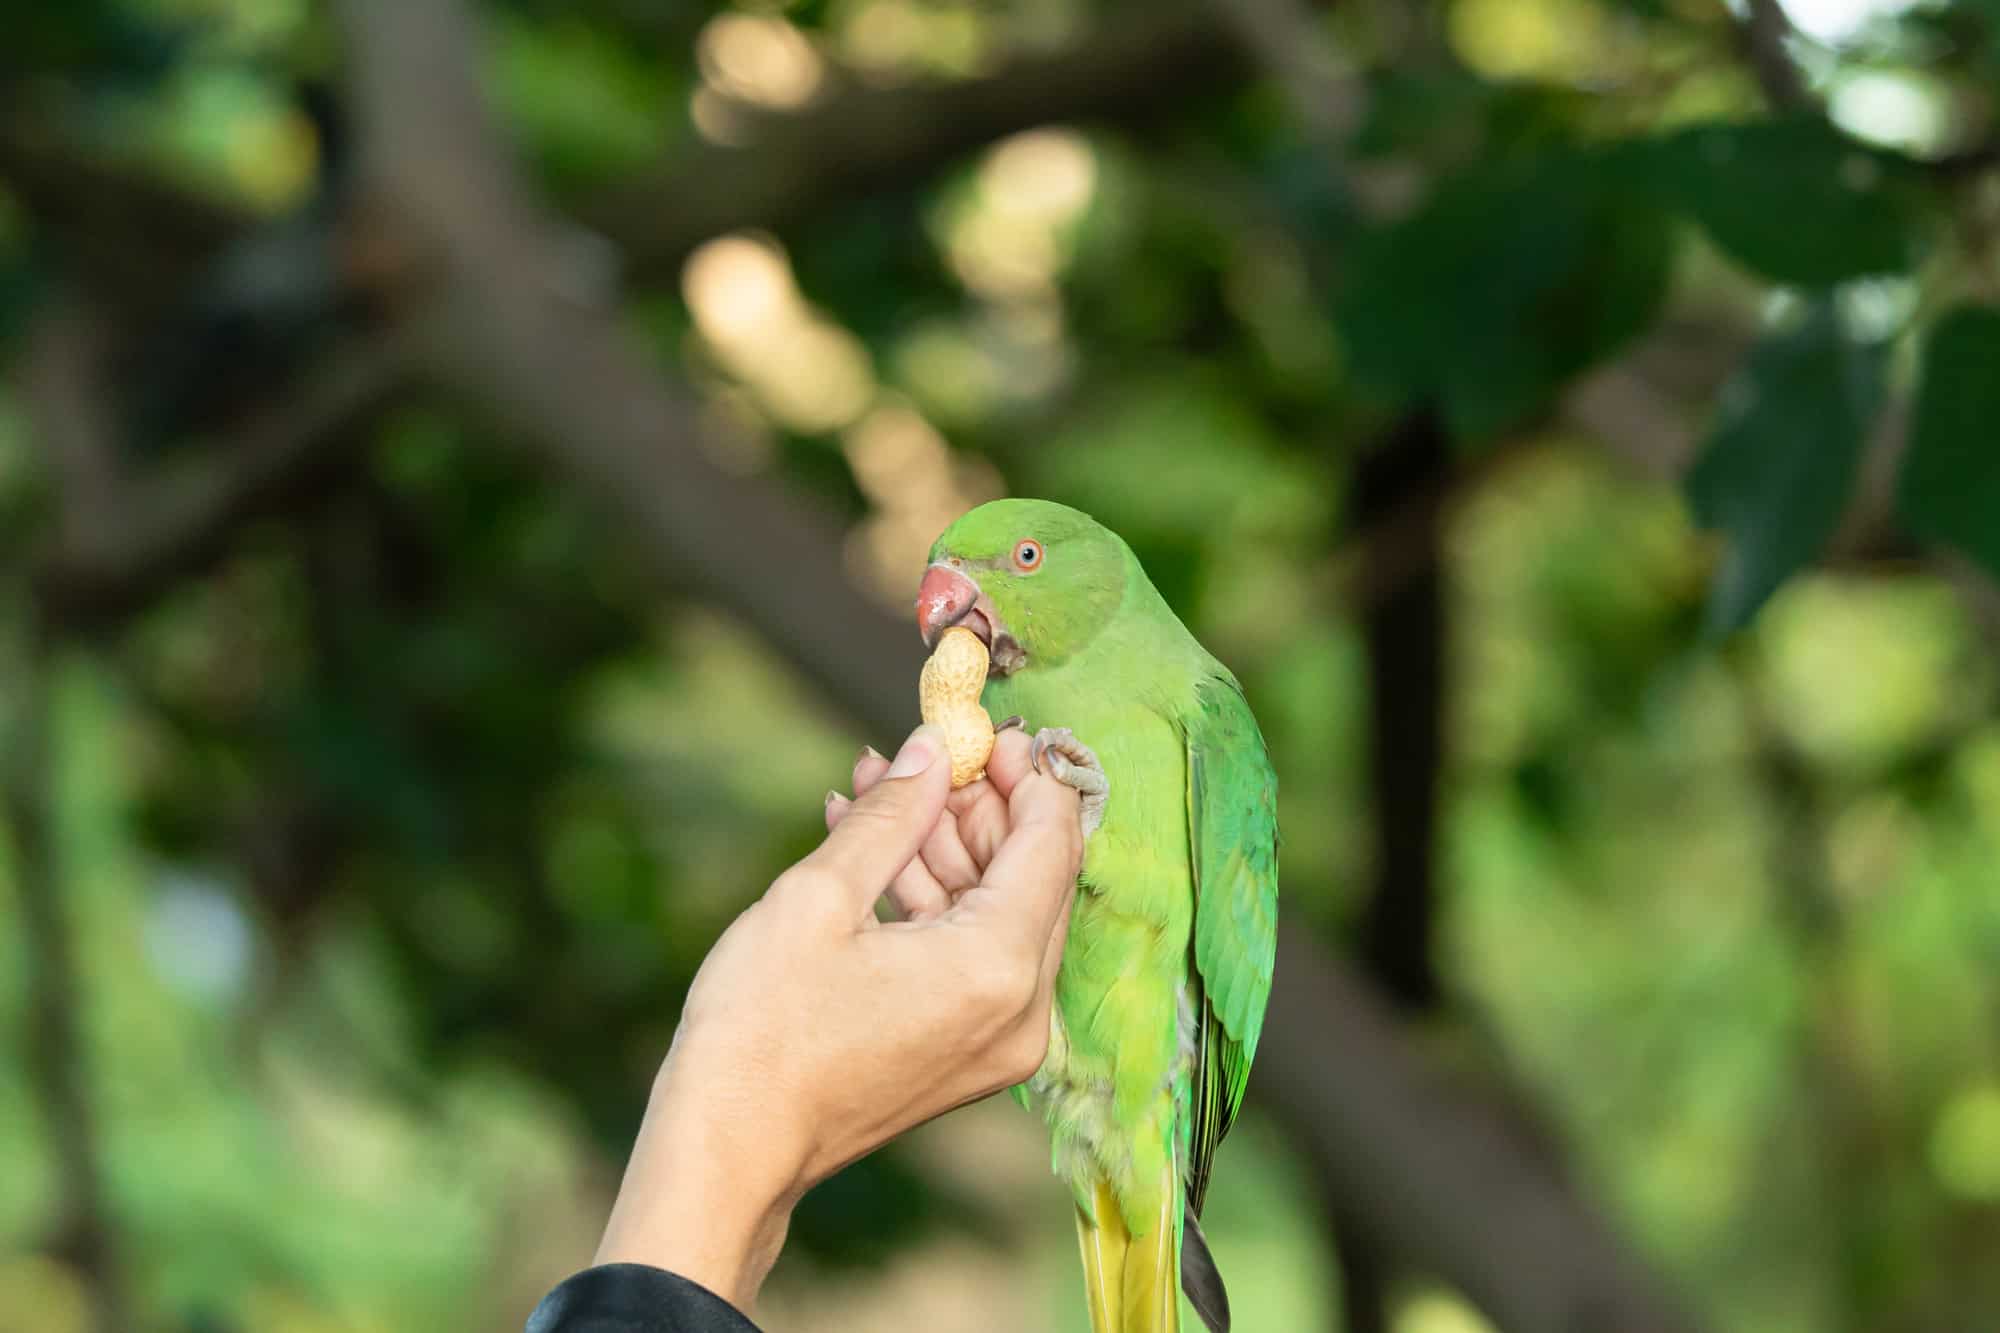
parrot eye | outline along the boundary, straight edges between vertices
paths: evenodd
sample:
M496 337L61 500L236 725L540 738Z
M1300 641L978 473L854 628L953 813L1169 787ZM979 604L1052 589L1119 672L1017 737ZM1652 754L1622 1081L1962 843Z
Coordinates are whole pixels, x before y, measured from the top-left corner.
M1039 567L1043 559L1043 549L1039 543L1031 539L1019 542L1013 551L1013 561L1018 570L1025 572L1031 572Z

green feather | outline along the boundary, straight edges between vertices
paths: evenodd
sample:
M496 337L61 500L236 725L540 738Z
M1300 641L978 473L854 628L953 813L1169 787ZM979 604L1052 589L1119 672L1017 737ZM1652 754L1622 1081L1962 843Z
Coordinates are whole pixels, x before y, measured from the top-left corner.
M1198 1216L1203 1205L1213 1153L1233 1123L1240 1108L1271 985L1275 952L1277 897L1276 782L1260 732L1236 681L1226 672L1197 686L1198 707L1183 719L1188 755L1187 807L1196 887L1194 955L1205 1001L1193 1101L1189 1163L1189 1201Z

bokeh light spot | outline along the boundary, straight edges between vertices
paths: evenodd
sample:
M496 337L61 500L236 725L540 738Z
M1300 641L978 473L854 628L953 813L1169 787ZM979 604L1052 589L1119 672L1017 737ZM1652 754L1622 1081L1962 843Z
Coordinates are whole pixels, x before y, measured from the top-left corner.
M1824 43L1837 44L1852 40L1874 23L1900 15L1912 8L1913 0L1780 0L1781 6L1795 27L1804 35Z
M697 327L723 365L752 390L760 406L778 423L802 433L814 434L837 430L864 411L873 397L875 382L870 356L861 341L813 309L798 290L785 252L768 239L736 235L711 240L693 253L683 269L683 292Z
M200 1000L225 1001L240 993L249 973L253 943L249 923L230 894L211 876L186 870L168 870L161 874L145 927L146 951L156 973L172 987Z
M742 101L777 109L794 109L807 104L820 89L824 75L823 62L805 34L780 18L726 12L706 24L697 41L697 55L704 78L721 92Z
M1397 1333L1493 1333L1492 1325L1462 1299L1444 1292L1431 1291L1417 1296L1406 1303L1397 1316L1394 1326Z
M2000 1202L2000 1084L1990 1082L1963 1089L1948 1100L1933 1129L1930 1155L1933 1170L1946 1189L1961 1197L1986 1202Z

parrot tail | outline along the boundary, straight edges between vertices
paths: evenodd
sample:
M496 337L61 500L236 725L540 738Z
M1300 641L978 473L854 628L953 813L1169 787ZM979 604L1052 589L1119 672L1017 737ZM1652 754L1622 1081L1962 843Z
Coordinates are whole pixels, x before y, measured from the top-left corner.
M1075 1215L1085 1277L1086 1301L1092 1333L1125 1333L1122 1319L1125 1260L1131 1238L1116 1201L1106 1183L1100 1180L1093 1185L1093 1198L1096 1220L1079 1205Z
M1107 1182L1100 1180L1093 1184L1094 1219L1079 1207L1076 1219L1085 1277L1087 1307L1093 1333L1180 1333L1179 1302L1184 1274L1190 1301L1211 1333L1229 1333L1230 1318L1226 1293L1192 1211L1186 1215L1187 1230L1176 1224L1181 1198L1179 1187L1163 1192L1165 1200L1159 1216L1143 1235L1133 1235Z
M1211 1333L1230 1333L1231 1317L1227 1292L1193 1207L1186 1209L1180 1253L1182 1286L1190 1302Z

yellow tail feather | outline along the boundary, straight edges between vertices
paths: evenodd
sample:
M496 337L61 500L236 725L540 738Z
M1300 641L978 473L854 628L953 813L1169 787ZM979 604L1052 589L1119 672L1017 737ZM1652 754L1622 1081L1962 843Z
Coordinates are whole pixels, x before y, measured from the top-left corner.
M1179 1245L1171 1209L1178 1197L1176 1190L1164 1190L1161 1211L1145 1235L1133 1236L1107 1183L1098 1180L1093 1187L1094 1220L1079 1207L1076 1219L1085 1277L1087 1307L1093 1333L1179 1333Z

